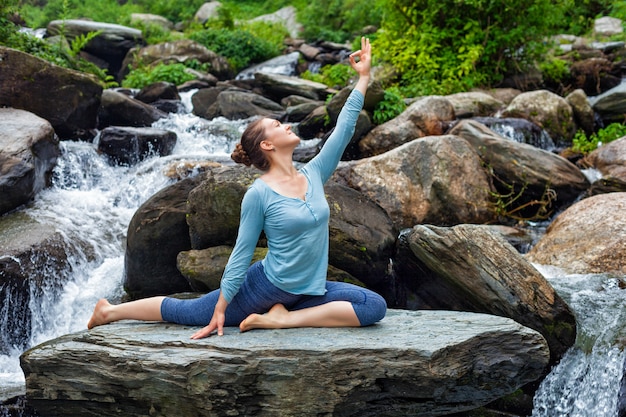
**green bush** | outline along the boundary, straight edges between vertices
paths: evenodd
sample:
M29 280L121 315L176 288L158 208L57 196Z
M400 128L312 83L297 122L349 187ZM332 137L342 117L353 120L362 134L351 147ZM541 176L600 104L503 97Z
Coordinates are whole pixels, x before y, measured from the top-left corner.
M179 85L196 77L186 71L186 66L180 63L172 64L166 64L160 63L153 67L141 66L129 72L129 73L122 82L123 87L140 89L151 84L164 81Z
M274 57L280 55L282 51L282 37L280 47L276 43L256 36L246 29L205 29L205 30L194 32L189 34L189 38L203 45L218 54L226 58L237 72L254 64L259 63Z
M401 94L399 89L396 87L391 87L385 90L383 100L378 103L375 108L373 114L373 122L378 125L382 124L396 117L406 109L406 105Z
M326 65L322 67L318 73L312 73L308 70L301 74L300 77L308 80L322 83L332 88L340 89L347 86L349 80L357 74L350 65L342 64L335 64L333 65Z
M530 66L546 50L543 41L559 13L552 13L554 8L549 0L514 0L504 3L494 0L377 0L387 5L387 11L379 33L373 45L379 57L393 65L400 74L400 86L411 95L434 94L447 94L495 84L505 75Z
M378 2L359 0L311 0L306 7L301 8L298 14L298 19L304 28L303 37L310 42L320 40L336 42L345 42L355 37L362 35L362 29L367 25L380 26L385 6L384 2Z
M586 135L583 131L579 130L574 137L572 143L572 150L585 155L596 149L603 144L605 144L626 136L626 125L619 123L613 123L593 134L588 137Z

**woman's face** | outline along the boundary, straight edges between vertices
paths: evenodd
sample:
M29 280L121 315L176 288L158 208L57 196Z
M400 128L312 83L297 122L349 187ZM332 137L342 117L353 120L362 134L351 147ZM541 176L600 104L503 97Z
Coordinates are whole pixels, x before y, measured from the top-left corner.
M267 118L263 120L266 137L265 141L271 144L277 151L283 149L289 149L293 150L300 142L300 138L291 130L291 125L287 124L283 124L277 120Z

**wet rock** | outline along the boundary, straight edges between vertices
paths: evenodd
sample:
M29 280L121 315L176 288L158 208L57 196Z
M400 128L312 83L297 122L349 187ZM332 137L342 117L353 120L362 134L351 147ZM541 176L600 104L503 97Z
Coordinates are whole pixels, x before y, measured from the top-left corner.
M176 133L166 130L146 127L142 128L124 127L108 127L102 130L98 144L98 150L108 156L110 161L115 164L129 165L133 165L151 156L165 156L170 155L176 144L177 139Z
M573 121L573 111L571 107L564 98L546 90L539 90L537 91L525 92L515 97L502 113L502 117L519 117L527 119L533 122L548 132L555 143L570 143L576 131L575 125Z
M220 56L199 43L188 39L182 39L180 40L134 48L127 53L117 78L121 80L128 74L129 69L133 69L139 65L149 65L153 66L162 63L168 64L175 63L184 63L188 61L196 61L202 64L208 64L209 72L220 80L230 79L234 77L234 72L232 67L224 57Z
M111 126L148 127L158 120L167 116L167 114L146 103L135 99L126 94L110 89L108 89L103 92L98 115L98 128L101 129Z
M173 83L165 82L158 82L149 85L143 88L135 95L135 99L149 104L161 99L170 100L180 100L181 98L176 87Z
M179 252L191 249L191 244L189 236L189 229L186 220L188 193L201 182L201 175L184 179L159 191L138 208L130 222L127 233L124 266L124 288L132 299L190 291L189 284L176 267L176 257Z
M47 185L52 170L60 153L58 138L49 122L27 111L9 108L0 108L0 196L0 215L8 212L26 203Z
M122 62L129 51L133 48L144 44L143 36L141 30L117 24L98 22L80 19L69 19L65 20L54 20L47 24L47 36L53 36L61 34L70 41L80 36L86 36L90 33L97 32L99 33L85 45L81 50L107 63L106 69L112 74L117 74L122 66Z
M504 211L498 214L524 218L537 217L546 217L557 208L571 203L588 188L589 182L578 167L567 160L553 153L528 145L505 139L483 125L473 120L466 120L457 124L449 133L463 138L469 142L484 162L494 179L494 184L502 196L516 197L511 203L503 197L502 203L508 203Z
M492 186L477 154L467 141L457 136L445 135L427 137L414 140L383 154L361 160L342 163L332 176L339 183L359 191L381 206L389 214L398 230L418 224L426 223L444 225L464 223L486 223L495 217L490 208Z
M118 323L64 336L33 348L21 356L21 364L25 374L28 402L43 415L65 417L122 413L127 416L145 415L148 409L155 416L217 416L250 415L301 417L325 415L365 417L369 416L444 415L473 409L499 398L540 377L548 362L548 347L541 335L509 319L481 314L438 311L411 312L391 310L380 323L366 328L262 330L241 333L235 328L226 328L224 336L193 341L188 338L194 329L170 324Z
M414 139L426 136L442 135L445 131L444 124L455 119L454 109L450 101L443 97L432 96L420 99L413 103L397 117L371 130L359 143L360 154L364 157L379 155Z
M573 205L556 217L547 229L545 234L526 256L528 260L539 264L556 266L570 273L606 273L615 272L619 274L626 273L626 210L626 192L616 192L589 197Z
M68 236L54 227L41 223L21 212L15 212L0 217L0 301L0 316L12 319L0 321L0 354L7 353L9 349L25 349L30 342L31 334L36 326L35 322L38 318L30 305L45 306L54 305L59 294L58 289L72 278L72 263L80 253L93 256L93 251L80 236ZM51 314L48 309L44 314Z
M11 107L28 111L48 121L61 139L93 138L92 130L96 128L98 109L101 100L102 88L99 82L94 76L60 67L26 53L0 46L0 59L2 71L0 71L0 107Z
M590 103L593 109L598 113L605 124L608 124L612 122L622 122L624 113L626 113L626 83L623 83L595 97L590 97Z
M584 165L595 168L600 171L603 177L614 178L622 182L626 181L626 136L614 141L604 144L592 152L584 158Z
M450 227L441 227L419 224L406 232L401 239L416 259L411 260L409 256L405 262L399 263L400 273L407 279L412 279L411 288L420 301L416 308L442 309L488 313L510 318L541 333L550 345L551 362L555 363L574 343L576 336L576 320L571 310L542 275L508 243L502 237L481 225L465 225Z
M453 106L456 117L460 119L474 117L481 117L492 116L505 107L505 104L492 96L482 92L465 92L448 95L446 97Z

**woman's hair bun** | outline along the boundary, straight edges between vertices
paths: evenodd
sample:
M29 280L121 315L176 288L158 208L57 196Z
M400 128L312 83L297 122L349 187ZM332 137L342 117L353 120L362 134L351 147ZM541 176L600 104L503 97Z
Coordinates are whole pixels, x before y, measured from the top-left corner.
M252 165L252 163L247 153L243 148L241 144L242 143L237 143L235 148L231 154L231 159L237 163L239 163L243 164L248 167Z

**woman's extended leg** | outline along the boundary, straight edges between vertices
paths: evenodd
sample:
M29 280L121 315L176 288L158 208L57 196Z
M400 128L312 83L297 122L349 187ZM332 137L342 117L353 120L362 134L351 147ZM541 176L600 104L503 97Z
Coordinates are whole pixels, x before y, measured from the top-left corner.
M321 296L305 296L288 310L283 305L278 304L273 307L265 314L250 314L240 325L241 332L257 328L323 327L353 327L370 325L382 319L385 315L387 306L385 300L378 294L370 290L350 284L339 282L326 282L327 293Z
M161 305L164 298L159 296L129 302L116 305L110 304L106 299L102 299L97 302L92 315L87 325L88 329L101 325L106 324L120 320L128 319L148 321L163 321L161 314Z

